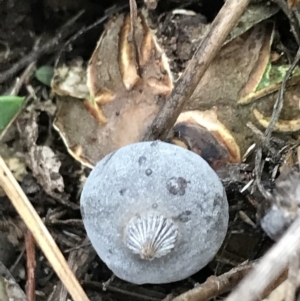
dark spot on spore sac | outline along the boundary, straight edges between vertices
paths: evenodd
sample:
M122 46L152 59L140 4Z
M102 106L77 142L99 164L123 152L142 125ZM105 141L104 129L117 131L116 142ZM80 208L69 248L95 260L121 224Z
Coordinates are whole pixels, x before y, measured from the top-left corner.
M173 177L169 179L168 178L166 185L167 188L170 193L174 195L179 195L181 196L185 194L185 190L189 182L185 179L182 177Z
M202 203L198 202L196 205L196 206L201 212L205 212L204 211Z
M140 158L139 156L138 162L140 166L144 164L146 161L146 157L145 156L141 156Z
M206 224L211 224L214 220L212 216L206 216L204 217Z
M127 189L126 188L122 188L119 192L121 196L125 196L124 195Z
M149 169L146 169L145 173L148 177L149 176L152 174L152 170L148 168Z
M158 141L153 141L150 145L150 146L155 147L158 143Z
M190 216L192 212L188 210L185 211L178 215L175 219L181 222L185 223L189 221L190 219L191 221L191 216Z
M213 206L215 208L220 206L220 200L221 198L218 194L215 199L214 197Z

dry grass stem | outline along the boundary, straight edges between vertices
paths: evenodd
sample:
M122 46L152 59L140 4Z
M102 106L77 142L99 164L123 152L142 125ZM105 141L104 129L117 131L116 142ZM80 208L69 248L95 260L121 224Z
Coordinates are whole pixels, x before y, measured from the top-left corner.
M74 301L89 301L89 300L59 249L54 240L39 216L16 180L2 158L0 156L0 184L6 193L15 208L33 235L35 239L49 261L55 271L68 290Z

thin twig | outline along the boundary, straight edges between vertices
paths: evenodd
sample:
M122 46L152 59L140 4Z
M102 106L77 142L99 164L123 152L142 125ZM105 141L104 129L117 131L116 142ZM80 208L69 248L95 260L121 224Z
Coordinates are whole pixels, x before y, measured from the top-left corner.
M74 301L89 301L89 300L67 263L51 235L18 183L4 161L0 155L0 184L8 197L28 228L29 229L55 271L68 290Z
M21 76L16 79L15 83L6 94L14 95L18 95L20 90L24 83L28 82L34 73L36 69L36 61L34 61L29 64L21 75Z
M126 297L123 299L132 300L133 298L137 300L154 301L161 301L161 298L154 297L146 295L136 292L132 290L127 290L114 286L110 285L107 287L107 291L112 292L113 292L124 295ZM84 286L85 286L91 289L95 289L101 291L103 290L103 287L101 283L94 281L82 281Z
M15 273L15 269L16 269L20 262L23 258L25 251L25 247L23 247L21 251L20 252L20 253L13 264L10 268L9 270L11 274L14 274Z
M5 71L0 74L0 84L4 82L13 76L20 70L28 65L33 62L38 60L39 57L44 54L53 52L60 47L60 44L66 37L69 33L70 29L74 27L72 26L76 21L84 12L83 9L64 25L60 29L55 37L45 43L37 49L35 49L27 55L22 58L9 69Z
M294 70L297 66L300 59L300 48L299 46L297 53L293 62L291 66L285 75L282 83L278 93L278 96L274 105L273 111L270 122L265 132L266 139L265 144L267 145L271 137L271 135L273 131L281 113L283 106L284 98L284 94L286 87L287 82L291 76Z
M115 274L113 274L108 280L102 283L103 291L107 291L108 286L112 284L111 283L114 281L115 277Z
M217 277L211 277L207 279L204 283L197 287L188 291L173 299L172 301L206 301L230 290L238 284L241 280L253 267L255 263L250 263L248 264L244 264L234 268L228 272L221 275Z
M264 197L264 198L268 200L271 198L271 194L265 189L261 182L261 177L264 165L264 161L262 164L262 148L260 147L256 150L255 161L255 170L254 168L255 174L255 182L260 192Z
M295 38L295 39L299 46L300 44L300 31L299 24L297 19L290 8L288 6L287 2L284 0L271 0L279 6L288 18L290 22L291 30Z
M149 130L146 134L143 141L159 139L164 140L173 126L186 103L190 98L195 90L199 82L222 46L231 30L236 24L249 3L251 0L227 0L212 24L210 30L201 42L184 72L177 82L170 96L154 120Z
M264 133L265 137L262 142L262 147L258 148L256 153L255 162L255 171L257 187L264 197L268 199L270 198L270 193L266 191L261 182L261 172L262 168L261 164L262 158L262 148L264 147L269 148L270 141L272 133L278 120L282 110L284 101L284 94L286 87L287 82L297 65L300 59L300 48L299 46L297 53L293 62L291 66L285 75L280 88L278 92L278 96L274 105L272 115L268 126Z
M26 290L27 300L34 301L36 300L35 291L35 282L36 284L35 278L36 274L35 273L36 265L35 246L35 242L34 238L32 234L28 229L25 236L26 253L27 265L27 277Z
M118 13L128 6L128 4L122 6L118 6L117 8L114 8L114 7L109 10L107 14L95 22L90 25L85 27L86 26L83 27L67 40L61 48L57 55L56 56L54 65L57 66L57 64L58 64L63 52L65 51L66 47L76 40L81 36L89 31L93 29L97 26L103 23L114 14Z
M224 301L254 301L258 299L266 288L282 273L287 266L292 255L297 254L300 250L300 218L297 218L288 230L281 238L265 255L247 276L242 280L238 286Z
M206 282L195 288L171 300L174 301L207 301L231 290L239 283L241 279L245 277L252 269L257 263L257 261L246 264L242 264L221 275L217 277L212 277L208 278ZM263 297L268 296L273 290L279 286L286 280L287 276L287 271L285 270L278 278L268 286L266 288L263 293Z

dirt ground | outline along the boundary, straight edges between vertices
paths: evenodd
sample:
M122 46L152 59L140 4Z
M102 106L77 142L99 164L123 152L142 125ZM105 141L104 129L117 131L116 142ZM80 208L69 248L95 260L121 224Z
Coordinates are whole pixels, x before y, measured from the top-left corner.
M31 75L20 89L18 95L34 95L13 125L9 129L1 142L1 156L7 160L22 188L67 259L74 255L76 275L91 300L171 300L171 296L177 296L206 281L208 277L222 275L246 261L252 262L264 255L274 242L262 230L259 223L264 197L257 188L241 190L255 178L255 153L250 154L244 162L238 162L238 168L230 176L222 174L222 170L217 171L224 181L230 209L230 219L228 233L221 249L213 261L200 271L187 279L175 283L156 285L134 285L116 278L108 283L112 273L99 258L86 240L86 234L82 220L79 205L79 198L83 184L91 169L83 166L70 155L60 135L52 126L54 120L58 102L48 87L44 85ZM113 1L29 0L2 0L0 4L0 77L1 81L0 90L1 95L7 94L16 83L16 79L32 61L36 62L37 68L45 65L54 66L58 59L68 62L80 57L87 62L107 21L102 22L87 32L83 29L105 16L130 10L126 0ZM186 2L161 0L155 10L149 13L152 28L156 30L158 40L170 61L170 68L176 81L189 63L198 45L194 38L203 35L207 28L201 26L212 22L223 5L223 1L191 0ZM25 292L28 279L26 264L28 258L25 251L25 242L29 239L27 229L6 195L0 192L0 263L4 265L20 288ZM59 297L60 287L56 287L60 282L40 248L36 246L35 262L36 300L67 300ZM297 44L290 29L289 19L280 10L266 19L274 23L275 37L272 46L273 53L285 52L281 59L286 62L296 54ZM274 180L280 172L275 173L283 163L281 155L275 156L270 155L282 151L282 144L275 144L273 152L264 151L264 158L272 158L265 162L262 174L262 184L269 192L275 187ZM298 140L298 131L285 142L293 158ZM36 57L32 57L32 51L41 48L59 32L60 37ZM192 16L188 14L174 16L170 12L179 8L195 12ZM86 10L71 26L62 26L82 9ZM248 148L252 143L257 141L250 129L243 150ZM75 34L83 33L66 46L66 41ZM18 70L2 78L6 71L16 66ZM215 300L222 300L227 294L222 294ZM245 112L238 116L247 116L251 113ZM278 133L278 140L286 135ZM239 126L234 125L235 131L239 132ZM193 109L193 104L189 102L188 107ZM206 104L201 109L206 109L210 106ZM265 5L266 1L255 1ZM43 174L45 170L50 174Z

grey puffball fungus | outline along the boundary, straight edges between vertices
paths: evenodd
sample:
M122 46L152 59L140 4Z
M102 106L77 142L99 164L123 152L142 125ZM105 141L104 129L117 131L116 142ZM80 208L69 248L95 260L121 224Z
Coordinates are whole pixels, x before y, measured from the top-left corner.
M80 202L83 220L89 239L101 259L114 273L118 277L126 281L137 284L150 283L154 284L174 282L184 279L195 273L208 264L217 253L223 242L227 231L229 214L227 198L222 184L217 175L205 161L199 156L190 151L174 145L159 141L135 143L121 148L103 158L95 167L90 174L83 188Z

